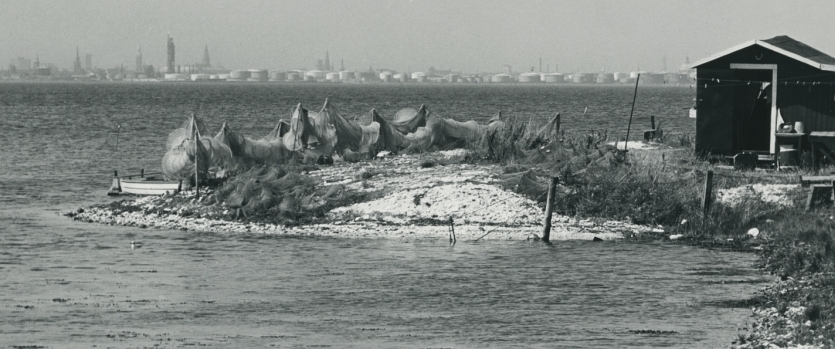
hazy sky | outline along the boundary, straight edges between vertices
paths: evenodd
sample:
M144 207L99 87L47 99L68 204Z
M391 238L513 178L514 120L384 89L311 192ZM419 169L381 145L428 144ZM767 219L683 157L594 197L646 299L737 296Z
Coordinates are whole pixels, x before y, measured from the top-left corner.
M347 69L389 68L399 70L424 71L430 66L467 72L498 71L507 63L517 72L539 67L539 57L554 70L557 63L561 72L596 71L662 70L665 54L668 70L676 70L688 54L693 61L752 39L765 39L785 33L835 57L835 1L760 0L708 1L643 0L577 1L416 0L240 1L0 0L0 62L4 67L17 56L28 57L71 69L77 44L82 54L91 53L96 67L133 66L140 44L146 64L165 65L167 32L175 39L178 65L201 61L204 45L208 45L213 65L219 64L229 69L313 69L327 49L336 68L342 58Z

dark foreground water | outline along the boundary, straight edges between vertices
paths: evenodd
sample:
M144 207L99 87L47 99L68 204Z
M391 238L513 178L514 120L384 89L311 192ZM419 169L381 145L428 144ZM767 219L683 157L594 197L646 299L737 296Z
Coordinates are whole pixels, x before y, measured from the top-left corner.
M717 307L718 302L749 298L766 278L752 268L754 255L706 250L677 245L563 241L550 246L520 242L460 242L451 249L444 240L348 240L154 230L76 223L56 214L63 210L106 200L110 170L158 169L166 134L194 111L216 129L224 119L247 135L264 135L297 102L318 106L329 95L347 115L358 115L374 106L385 113L425 103L438 114L483 120L500 107L512 116L542 119L561 109L567 127L606 129L617 134L628 115L632 91L627 87L590 87L400 86L163 84L0 84L0 271L0 349L24 346L65 347L263 347L448 348L567 347L590 348L633 347L728 347L751 310ZM641 88L636 110L652 111L673 128L686 130L693 125L684 115L693 93L684 88ZM116 125L121 125L116 151ZM132 250L131 241L142 243Z

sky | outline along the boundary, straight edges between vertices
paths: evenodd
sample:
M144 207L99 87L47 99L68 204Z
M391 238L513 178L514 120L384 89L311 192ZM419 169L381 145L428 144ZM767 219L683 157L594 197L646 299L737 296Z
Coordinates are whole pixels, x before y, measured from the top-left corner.
M411 72L425 71L430 67L473 73L502 71L505 64L517 72L538 70L541 58L543 71L573 72L663 70L665 57L668 71L676 71L688 55L692 62L753 39L764 39L786 34L835 57L835 2L828 0L757 1L601 0L363 0L221 1L213 0L141 1L119 0L0 0L0 63L5 69L15 57L38 58L43 62L71 69L78 46L83 64L85 53L93 54L93 64L98 67L135 66L135 57L141 45L144 62L159 67L166 62L166 34L174 38L177 65L201 62L204 48L208 44L212 65L233 69L313 69L328 50L332 64L338 68L341 58L347 70L388 69Z

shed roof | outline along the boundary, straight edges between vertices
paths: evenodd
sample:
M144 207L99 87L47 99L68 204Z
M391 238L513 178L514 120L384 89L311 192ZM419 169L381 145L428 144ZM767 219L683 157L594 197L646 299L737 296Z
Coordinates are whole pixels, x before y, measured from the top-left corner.
M822 70L835 71L835 58L790 37L785 35L781 35L765 40L752 40L725 50L693 63L689 68L694 68L740 50L754 45L758 45L814 67Z

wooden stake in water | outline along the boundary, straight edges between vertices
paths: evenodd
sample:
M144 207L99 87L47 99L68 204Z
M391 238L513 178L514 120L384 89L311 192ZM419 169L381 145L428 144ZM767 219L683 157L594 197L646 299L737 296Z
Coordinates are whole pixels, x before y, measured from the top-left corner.
M552 177L549 188L547 194L546 210L545 214L544 225L542 235L542 242L549 242L551 227L552 213L553 215L556 187L559 181L558 177Z
M628 126L625 144L624 149L626 152L628 145L629 134L630 132L632 119L634 111L634 109L637 93L638 83L640 78L640 74L638 74L636 79L636 83L633 96L633 100L632 107L630 112L630 116Z
M450 234L449 239L450 237L450 243L454 245L456 243L457 239L455 235L453 219L451 215L449 218Z
M117 124L117 135L116 150L118 153L119 144L120 128L120 124Z

